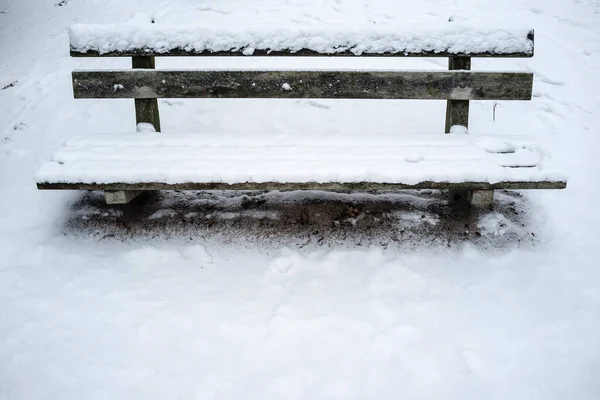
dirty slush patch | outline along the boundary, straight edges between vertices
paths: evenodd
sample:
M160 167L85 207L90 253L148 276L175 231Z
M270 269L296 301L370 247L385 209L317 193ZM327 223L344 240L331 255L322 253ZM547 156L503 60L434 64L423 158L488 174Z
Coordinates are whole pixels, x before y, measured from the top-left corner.
M296 247L371 246L409 248L428 246L452 246L467 242L486 248L520 247L537 243L538 237L529 210L527 199L517 192L499 191L495 192L494 210L476 211L464 205L449 203L449 192L430 190L415 191L377 192L366 193L307 191L283 192L230 191L169 191L144 193L130 204L121 206L109 206L104 203L103 192L89 191L72 205L64 225L63 233L68 236L86 236L101 240L158 240L196 242L211 242L270 247Z

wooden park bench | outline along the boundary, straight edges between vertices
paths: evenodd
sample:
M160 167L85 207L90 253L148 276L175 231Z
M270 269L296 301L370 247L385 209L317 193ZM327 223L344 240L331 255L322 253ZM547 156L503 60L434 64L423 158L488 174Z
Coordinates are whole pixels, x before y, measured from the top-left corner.
M431 30L393 29L341 30L337 28L275 29L270 27L241 29L170 26L138 21L115 25L74 25L70 30L71 57L132 57L132 70L76 70L72 73L74 94L76 99L134 99L137 123L151 124L154 129L127 134L83 135L70 139L56 151L51 161L42 165L36 176L38 189L103 190L108 204L125 204L144 190L357 190L448 189L461 193L475 206L492 206L494 189L560 189L566 187L566 179L532 140L524 136L463 134L433 135L405 135L394 133L388 136L341 141L327 136L309 143L273 135L273 141L260 142L240 136L239 140L210 135L161 133L158 98L212 98L345 99L418 99L447 101L445 133L467 128L469 116L469 102L473 100L531 100L534 74L526 72L471 72L471 57L533 57L534 37L532 30L469 30L452 23ZM298 70L155 70L155 58L172 56L241 56L448 57L450 70L403 71Z

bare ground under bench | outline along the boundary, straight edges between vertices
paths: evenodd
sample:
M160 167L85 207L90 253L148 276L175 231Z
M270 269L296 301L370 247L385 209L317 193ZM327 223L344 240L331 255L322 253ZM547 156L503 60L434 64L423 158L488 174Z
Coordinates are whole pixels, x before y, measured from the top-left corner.
M416 248L456 246L467 242L481 247L501 249L535 245L540 237L535 219L541 218L537 212L532 214L532 208L526 196L510 191L496 191L494 211L472 209L461 203L451 203L448 191L426 190L407 191L333 192L310 191L280 192L246 191L166 191L145 193L129 204L120 206L107 206L101 191L86 192L72 205L67 215L63 231L65 235L90 238L94 240L143 241L184 241L188 243L216 243L247 246L260 246L265 249L286 247L299 248L306 247L361 246Z

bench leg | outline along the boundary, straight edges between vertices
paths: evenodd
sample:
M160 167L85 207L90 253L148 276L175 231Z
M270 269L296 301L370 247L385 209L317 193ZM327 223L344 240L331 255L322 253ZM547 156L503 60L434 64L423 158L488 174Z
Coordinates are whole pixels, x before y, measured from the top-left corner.
M105 198L106 204L127 204L136 197L144 191L138 190L127 190L125 191L105 191Z
M493 204L494 190L474 190L462 189L460 190L452 190L450 193L452 202L456 204L467 205L477 208L482 209L491 209Z
M491 209L493 204L494 192L493 190L471 190L469 196L469 202L471 206L484 209L484 208Z

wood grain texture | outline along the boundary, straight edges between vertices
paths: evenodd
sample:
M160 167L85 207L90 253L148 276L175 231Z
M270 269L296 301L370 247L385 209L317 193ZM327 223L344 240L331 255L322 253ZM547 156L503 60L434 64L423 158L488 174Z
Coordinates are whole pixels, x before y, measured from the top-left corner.
M455 183L426 181L416 184L396 184L390 183L356 182L341 183L335 182L324 183L310 182L301 183L261 182L247 182L231 184L214 182L202 183L193 182L177 184L157 183L135 183L91 184L75 183L71 184L53 183L38 183L37 187L41 190L279 190L283 191L300 190L385 190L408 189L460 189L481 190L504 189L566 189L566 181L518 182L500 182L492 184L485 182L469 182Z
M73 85L75 98L144 98L148 99L163 98L312 98L367 99L493 100L531 100L533 74L517 72L425 71L247 71L142 70L88 71L73 71Z

